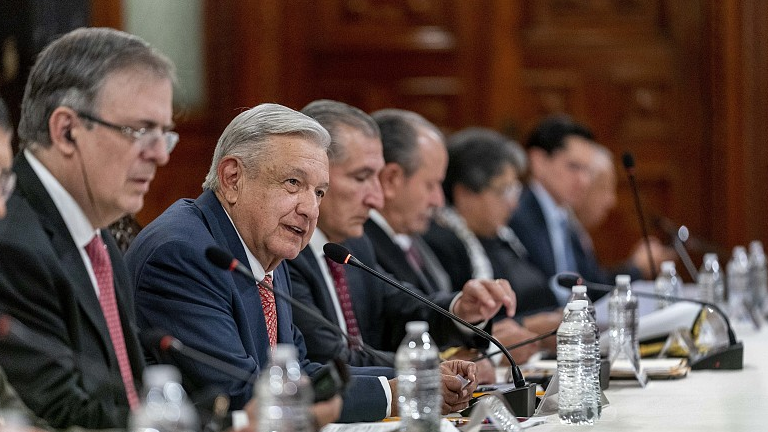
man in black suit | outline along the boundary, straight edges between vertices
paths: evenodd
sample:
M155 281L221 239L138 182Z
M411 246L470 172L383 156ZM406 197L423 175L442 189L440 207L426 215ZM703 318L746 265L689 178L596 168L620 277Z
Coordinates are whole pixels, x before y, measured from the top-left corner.
M58 429L74 425L92 428L126 427L129 409L138 406L137 386L143 366L143 356L136 336L130 282L118 249L105 228L124 214L138 212L157 167L166 164L178 137L172 130L172 92L174 69L170 61L139 38L111 29L78 29L59 38L40 54L27 82L19 128L22 153L15 159L16 190L8 202L8 216L0 224L0 309L44 337L25 340L6 338L0 343L0 364L26 404L39 416Z
M359 336L363 343L384 352L384 355L371 355L359 349L358 344L346 342L321 326L301 311L294 309L295 321L302 331L307 342L308 356L321 360L337 356L352 364L378 364L391 356L402 338L405 322L415 319L426 319L431 322L430 331L437 339L444 332L456 331L452 324L447 323L406 294L402 293L355 268L337 267L323 255L323 245L328 242L344 243L356 257L372 267L378 268L369 240L363 236L363 226L371 209L381 208L383 201L378 175L384 165L379 129L372 118L358 109L339 102L322 100L310 104L301 111L316 119L331 133L332 143L329 151L331 187L321 203L317 228L308 247L289 263L295 297L314 308L354 336ZM484 319L482 313L494 314L501 305L502 298L508 305L514 300L507 284L507 291L491 292L481 285L454 302L454 309L472 322ZM485 304L480 295L489 305L485 311ZM453 384L451 377L443 376Z

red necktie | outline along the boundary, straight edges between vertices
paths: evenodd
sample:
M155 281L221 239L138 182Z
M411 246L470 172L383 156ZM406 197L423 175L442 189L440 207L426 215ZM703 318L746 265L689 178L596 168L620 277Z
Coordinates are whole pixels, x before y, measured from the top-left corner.
M273 289L272 278L270 275L266 275L259 286L259 292L261 300L261 304L265 318L267 329L270 347L274 347L277 343L277 316L275 298L274 293L270 290ZM262 284L267 285L269 289L265 288Z
M112 266L107 249L100 236L96 235L85 248L91 262L96 278L99 290L99 301L107 326L117 360L130 408L133 410L138 407L139 401L126 348L125 341L115 295Z
M343 265L335 262L327 257L326 258L335 286L337 295L345 321L348 335L350 336L349 347L354 348L359 347L360 336L360 332L354 312Z

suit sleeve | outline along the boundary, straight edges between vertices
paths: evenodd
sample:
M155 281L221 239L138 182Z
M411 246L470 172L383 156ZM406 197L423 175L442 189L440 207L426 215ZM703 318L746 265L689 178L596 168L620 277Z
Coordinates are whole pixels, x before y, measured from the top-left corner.
M255 350L249 348L256 345L258 335L252 335L249 330L237 322L248 322L247 311L235 304L232 290L236 288L232 273L215 268L206 261L198 246L182 241L163 242L143 259L137 251L130 251L126 257L133 272L136 283L136 295L137 320L141 329L156 328L168 332L186 345L223 361L241 370L257 375L260 369L259 361L251 353ZM180 368L188 386L195 389L214 388L225 392L230 396L232 409L241 409L252 396L252 384L239 380L180 356L175 356L174 361ZM243 295L259 295L255 289Z
M125 427L128 415L128 408L121 382L112 375L103 363L88 355L95 347L79 347L76 341L80 329L68 324L66 317L78 322L81 313L71 291L71 283L58 266L58 258L51 253L30 250L26 247L5 243L0 246L0 311L10 314L22 325L21 330L29 332L30 337L18 338L11 336L0 339L1 362L10 382L19 392L22 399L32 411L55 427L62 428L72 425L78 425L89 428ZM86 368L90 377L99 377L101 383L87 388L83 376Z
M346 339L326 324L302 310L293 307L293 323L298 326L304 336L308 358L314 361L324 363L333 358L338 358L351 366L391 366L395 363L393 353L371 349L375 354L360 350L349 349ZM323 299L318 299L312 287L317 275L311 274L305 258L301 256L289 264L292 293L294 298L321 316L325 316L317 304Z

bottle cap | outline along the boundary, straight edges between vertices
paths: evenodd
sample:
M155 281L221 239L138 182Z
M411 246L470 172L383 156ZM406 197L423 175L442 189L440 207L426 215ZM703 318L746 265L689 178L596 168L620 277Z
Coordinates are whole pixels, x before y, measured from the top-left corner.
M759 240L754 240L749 244L750 253L754 255L764 255L764 251L762 242Z
M588 288L584 285L574 285L572 288L572 292L575 293L586 293L587 289Z
M155 387L161 387L170 382L181 383L181 375L179 370L174 365L162 364L160 365L150 365L145 368L143 374L143 383L146 388Z
M619 285L626 285L631 283L631 277L628 275L617 275L615 279L616 284Z
M290 360L297 360L297 350L295 345L291 344L277 344L272 352L272 359L273 363L284 363Z
M664 272L670 272L675 271L675 262L673 261L663 261L661 264L661 271Z
M424 321L411 321L406 324L406 333L423 333L428 331L429 327L428 323Z
M584 310L587 308L588 304L589 303L585 300L576 300L570 303L569 304L569 308L571 311L575 311Z
M713 261L717 261L718 259L718 257L716 253L706 253L704 256L703 261L706 262L711 260Z

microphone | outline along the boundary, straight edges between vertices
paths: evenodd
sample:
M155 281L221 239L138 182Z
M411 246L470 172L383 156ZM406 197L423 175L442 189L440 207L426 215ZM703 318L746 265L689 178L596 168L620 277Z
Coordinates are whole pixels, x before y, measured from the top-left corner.
M523 346L537 342L546 338L557 334L558 328L555 328L547 332L533 337L532 337L511 345L507 345L505 348L509 351L519 348ZM468 361L474 362L493 357L503 352L501 351L497 351L489 354L483 354Z
M647 254L649 260L652 278L655 280L657 276L656 266L652 254L649 235L648 234L640 200L640 197L634 174L635 166L634 158L631 153L625 152L622 157L622 161L625 168L632 191L635 205Z
M383 365L393 366L393 359L385 355L384 353L371 348L364 344L362 340L350 336L339 327L317 312L306 305L297 301L291 296L279 291L275 291L270 287L257 280L248 267L244 265L227 251L221 248L215 246L207 247L205 254L208 260L216 266L229 271L236 271L245 277L250 281L272 292L278 297L320 322L335 333L350 342L356 343L360 349L373 357L377 358Z
M685 243L689 237L689 233L688 229L685 225L681 225L677 231L676 235L673 242L675 250L686 268L695 284L698 280L698 272L692 260L685 247Z
M676 302L689 302L710 308L723 318L727 328L729 342L729 346L724 350L713 353L708 353L700 359L691 363L691 370L710 369L725 369L732 370L743 369L743 344L737 340L727 315L716 305L712 303L695 299L674 296L664 295L636 290L632 290L639 297L643 297L668 300ZM585 281L579 274L569 273L562 273L557 276L558 284L569 289L574 285L580 284L585 285L589 288L598 291L609 292L613 291L614 286Z
M177 353L196 362L212 368L235 379L252 384L256 381L257 374L252 374L219 359L187 346L174 337L159 329L149 329L141 332L139 336L143 347L148 351L158 351L165 354L170 352Z
M326 243L323 248L326 255L332 260L340 264L349 264L355 267L362 269L389 284L422 302L432 309L469 329L482 338L495 345L503 352L510 363L512 376L516 387L524 387L526 384L522 374L508 350L495 338L486 332L469 323L461 318L447 311L421 295L405 287L401 284L374 270L369 267L350 254L350 252L343 246L333 243Z
M464 326L482 338L497 346L509 361L511 366L509 370L515 389L511 390L506 396L511 408L517 415L530 417L534 414L536 403L535 386L526 383L520 370L510 353L498 340L483 330L478 328L454 314L447 311L423 296L407 288L398 282L372 269L357 259L343 246L333 243L326 243L323 248L325 255L335 262L342 264L348 264L361 269L380 279L386 283L413 297L437 312Z

